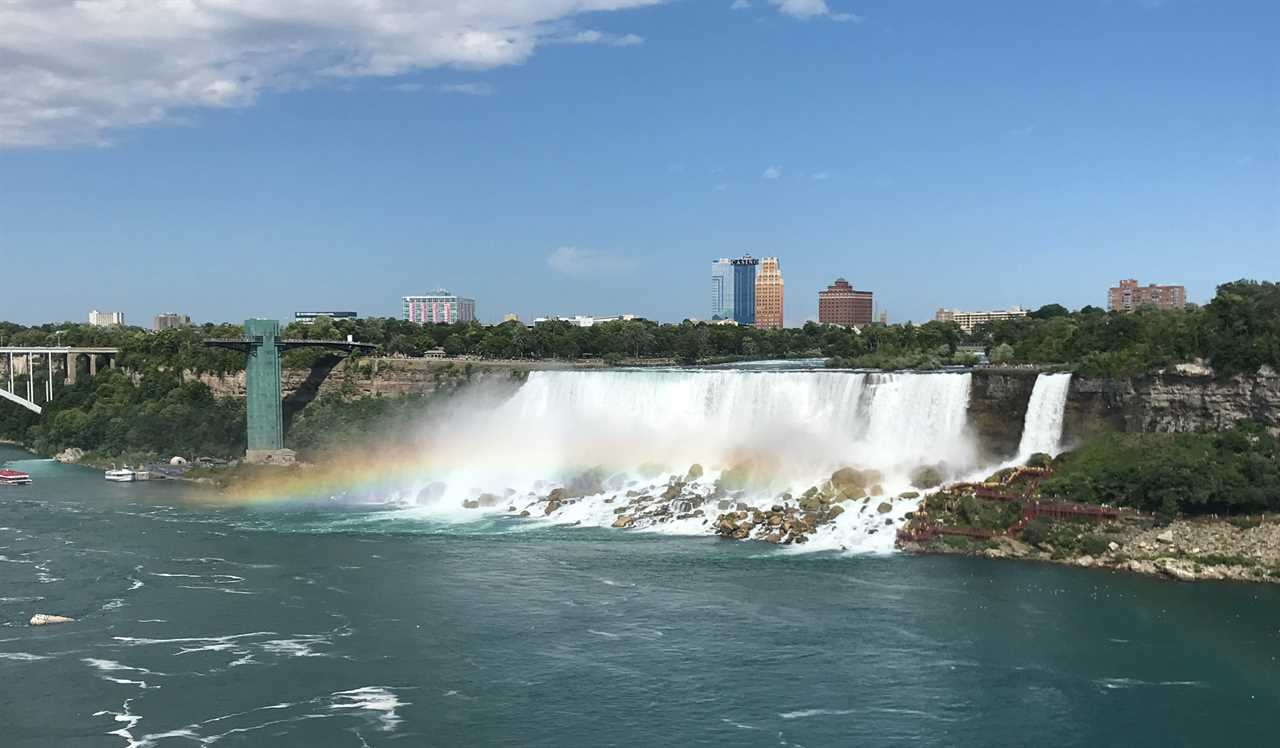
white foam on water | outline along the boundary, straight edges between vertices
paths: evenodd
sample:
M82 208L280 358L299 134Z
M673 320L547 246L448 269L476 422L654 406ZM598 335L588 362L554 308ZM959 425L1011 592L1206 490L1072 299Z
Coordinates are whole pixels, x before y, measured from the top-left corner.
M379 519L423 518L454 522L473 522L481 515L529 508L531 524L612 525L629 490L657 495L672 477L682 477L694 462L704 467L704 476L685 485L685 492L710 497L723 470L746 463L754 465L751 490L732 499L766 509L785 491L797 496L844 466L881 471L886 496L910 490L910 472L923 465L941 465L949 479L976 470L975 446L966 422L971 376L967 373L869 373L838 371L772 372L685 370L642 371L533 372L514 395L497 406L465 408L432 424L419 476L394 489L391 498L413 509L380 513ZM916 508L913 501L894 501L891 514L867 516L880 501L873 499L871 511L847 513L805 545L808 549L882 553L892 549L894 531L883 523ZM545 519L533 503L589 468L598 471L608 489L568 504ZM705 516L648 525L646 531L682 535L711 534L714 503ZM500 498L487 510L465 509L461 504L486 492Z
M23 661L35 661L48 659L48 656L39 655L23 652L0 652L0 660Z

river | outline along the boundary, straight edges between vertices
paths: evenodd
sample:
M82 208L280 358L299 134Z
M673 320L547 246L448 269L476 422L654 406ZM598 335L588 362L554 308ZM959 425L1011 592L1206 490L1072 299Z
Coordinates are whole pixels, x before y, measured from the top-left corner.
M5 746L364 746L424 745L1165 746L1272 744L1280 718L1280 588L1259 585L1185 584L1092 570L957 557L791 554L759 544L588 528L540 527L496 516L457 525L415 518L375 521L377 512L299 504L261 508L217 508L192 504L173 483L110 484L90 469L33 460L2 446L0 457L34 474L34 486L0 489L0 722ZM26 625L36 611L74 616L74 623L37 628Z

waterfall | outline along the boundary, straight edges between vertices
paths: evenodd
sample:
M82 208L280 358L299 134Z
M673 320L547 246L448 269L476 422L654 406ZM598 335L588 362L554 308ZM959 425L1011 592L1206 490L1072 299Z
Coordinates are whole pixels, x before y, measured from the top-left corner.
M684 474L694 462L703 465L710 477L732 465L752 464L773 493L802 491L841 467L873 468L884 473L886 489L907 490L910 472L921 465L944 463L953 472L973 467L974 451L965 426L971 376L967 373L881 373L714 370L534 371L514 395L498 406L461 410L435 427L416 491L434 482L445 504L454 505L481 492L499 494L544 490L588 469L611 475L618 486Z
M1064 410L1071 378L1071 373L1042 374L1037 377L1028 405L1018 453L1020 463L1024 462L1034 453L1045 453L1056 456L1060 451L1063 428Z

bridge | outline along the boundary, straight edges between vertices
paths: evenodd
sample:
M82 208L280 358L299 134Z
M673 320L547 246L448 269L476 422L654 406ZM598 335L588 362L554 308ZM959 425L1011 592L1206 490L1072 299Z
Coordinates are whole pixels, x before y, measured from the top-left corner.
M75 384L77 379L78 363L81 356L88 356L88 372L91 377L96 375L99 357L104 357L110 367L114 368L120 351L116 348L100 347L81 347L12 346L0 348L0 362L5 362L6 374L0 383L7 383L7 389L0 388L0 396L38 414L44 410L37 402L35 383L37 370L42 368L44 372L44 405L50 403L55 395L54 380L60 374L65 383ZM19 394L15 381L21 376L26 376L26 397Z
M286 339L280 338L280 324L278 320L250 319L245 321L245 336L237 338L211 338L204 341L207 346L239 351L247 354L245 387L247 422L246 461L254 463L289 464L294 460L293 452L284 448L284 426L281 387L280 354L285 351L305 347L315 347L341 351L349 354L375 349L376 345L352 341Z

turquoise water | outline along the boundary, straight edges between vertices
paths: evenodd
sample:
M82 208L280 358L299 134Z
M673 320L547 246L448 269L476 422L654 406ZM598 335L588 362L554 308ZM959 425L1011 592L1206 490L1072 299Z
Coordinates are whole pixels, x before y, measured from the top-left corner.
M93 470L28 461L36 485L0 491L0 745L8 746L717 745L750 746L1167 746L1272 745L1280 722L1280 589L1265 586L1185 584L1091 570L951 557L783 555L755 544L588 529L533 530L508 520L449 527L331 508L215 509L190 506L174 483L108 484ZM37 611L75 616L74 624L33 628L25 623ZM0 461L22 457L0 446Z

